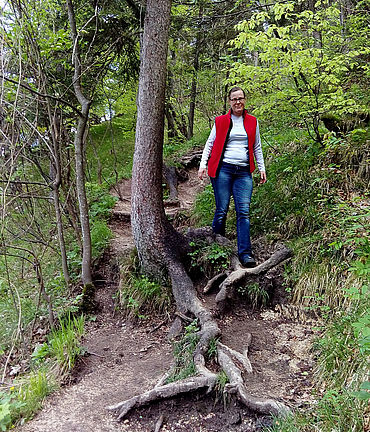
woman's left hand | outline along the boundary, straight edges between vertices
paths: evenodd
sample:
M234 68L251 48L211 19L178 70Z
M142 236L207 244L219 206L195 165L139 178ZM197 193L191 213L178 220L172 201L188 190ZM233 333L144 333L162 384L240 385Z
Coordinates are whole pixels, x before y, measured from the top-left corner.
M265 171L261 171L260 174L260 184L262 184L266 183L267 180L266 173Z

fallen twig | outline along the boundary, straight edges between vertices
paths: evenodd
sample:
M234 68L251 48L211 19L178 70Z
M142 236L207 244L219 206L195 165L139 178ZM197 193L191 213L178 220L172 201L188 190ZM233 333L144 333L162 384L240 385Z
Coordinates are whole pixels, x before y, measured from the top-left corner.
M162 426L164 421L164 417L162 413L156 422L154 432L159 432Z
M183 320L189 323L192 323L193 321L193 319L187 316L181 312L180 311L176 311L175 314L177 316Z

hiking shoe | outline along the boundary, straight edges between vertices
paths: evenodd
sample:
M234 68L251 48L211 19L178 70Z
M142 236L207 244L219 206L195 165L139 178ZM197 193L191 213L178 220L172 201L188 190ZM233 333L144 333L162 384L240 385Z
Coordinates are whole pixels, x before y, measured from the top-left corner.
M254 267L256 266L256 262L252 254L248 255L246 255L241 261L240 259L241 266L244 268L249 268Z

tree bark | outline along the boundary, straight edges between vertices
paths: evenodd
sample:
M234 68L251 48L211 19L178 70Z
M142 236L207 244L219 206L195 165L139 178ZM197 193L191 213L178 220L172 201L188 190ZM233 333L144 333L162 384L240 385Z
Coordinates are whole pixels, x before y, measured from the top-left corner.
M60 202L60 188L62 180L61 171L60 144L60 124L57 112L52 113L49 101L47 101L47 106L50 125L50 129L53 145L53 151L50 157L51 165L53 172L53 181L52 185L53 195L53 199L56 217L56 221L61 257L62 268L65 282L68 288L70 282L70 278L69 274L66 247L65 243L64 232Z
M171 250L175 252L178 235L166 218L163 205L162 180L164 120L165 92L167 49L170 19L171 0L148 0L144 26L142 54L137 102L138 106L135 147L132 176L132 206L131 217L134 240L137 248L140 262L144 272L162 278L165 264L171 254Z
M199 63L200 52L201 44L201 31L197 32L194 54L193 72L192 77L192 82L190 98L189 117L189 121L188 134L187 138L190 139L193 137L194 123L195 108L196 104L197 84L198 77ZM201 18L203 15L203 7L200 5L199 10L198 18Z
M83 248L82 253L82 282L85 287L92 285L91 260L91 244L90 225L88 211L88 205L85 186L84 161L84 149L88 119L91 102L83 93L81 83L82 69L76 25L75 16L73 5L71 0L67 0L68 16L71 29L71 33L73 44L73 55L72 59L74 67L73 85L75 94L81 106L81 115L78 120L77 128L74 141L75 153L76 175L76 183L79 206Z

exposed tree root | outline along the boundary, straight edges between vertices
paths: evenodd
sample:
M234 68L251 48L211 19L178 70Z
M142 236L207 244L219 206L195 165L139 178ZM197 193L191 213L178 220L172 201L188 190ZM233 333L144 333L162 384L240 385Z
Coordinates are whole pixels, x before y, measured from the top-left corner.
M291 256L291 250L284 246L277 250L269 259L257 266L253 268L245 268L239 267L235 270L230 273L225 280L221 283L219 292L216 297L216 301L220 310L224 309L227 299L232 298L234 293L235 288L239 282L246 279L250 275L256 276L265 273L269 270L282 262Z
M176 171L176 167L172 166L163 165L163 175L164 179L168 186L169 190L169 197L172 201L178 198L178 177Z
M198 364L197 368L200 374L199 376L193 376L177 382L156 386L153 389L112 406L108 407L109 410L116 411L118 412L118 420L122 419L126 414L134 408L138 408L151 402L172 397L177 395L194 391L204 388L207 388L210 392L214 387L217 380L217 375L213 373L200 364Z
M154 432L159 432L163 424L164 420L164 416L162 413L158 419L155 425Z
M197 318L200 329L198 333L199 339L193 358L197 371L197 375L175 382L165 384L169 374L165 375L153 389L109 407L108 409L117 412L120 420L133 409L138 408L151 402L202 389L207 387L208 392L212 390L216 384L218 375L208 369L205 365L205 355L209 347L211 339L218 338L221 333L219 327L208 309L206 309L198 297L192 282L183 265L170 254L167 258L167 266L172 285L173 294L177 305L176 321L179 325L182 320L189 321L189 315ZM252 366L248 357L248 349L251 342L251 335L247 334L243 353L236 351L221 343L217 342L217 355L218 363L229 378L229 382L225 387L224 392L231 394L235 394L238 399L251 410L264 414L285 415L291 411L284 403L269 398L255 397L247 392L247 376L252 373ZM207 291L222 280L218 297L220 302L230 297L233 286L249 274L258 275L267 271L290 256L290 249L282 248L273 254L267 261L252 269L243 269L239 266L229 274L220 274L207 284ZM193 232L193 235L214 240L209 230L203 230L202 234Z
M202 156L203 149L197 149L181 157L178 162L185 168L188 169L196 167L198 167Z
M235 364L238 364L239 369L247 373L252 373L253 371L252 366L247 356L238 352L238 351L232 349L221 343L219 343L218 346L218 355L223 354L224 354L229 357L231 361ZM251 336L249 333L247 336L247 340L251 341Z
M251 395L247 392L247 388L243 379L241 369L236 363L232 356L237 354L237 360L240 361L242 355L234 351L229 348L225 349L225 345L218 348L218 362L228 376L230 382L225 387L225 392L231 394L235 394L240 401L250 409L256 412L263 414L286 415L292 411L284 404L272 399L258 398ZM230 356L230 351L232 351ZM249 364L249 359L247 359Z
M227 278L228 274L226 271L215 276L211 279L210 279L206 285L203 290L203 293L206 294L210 292L215 286L219 287L221 282L222 282Z

